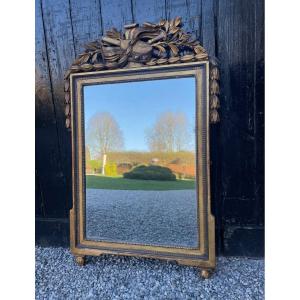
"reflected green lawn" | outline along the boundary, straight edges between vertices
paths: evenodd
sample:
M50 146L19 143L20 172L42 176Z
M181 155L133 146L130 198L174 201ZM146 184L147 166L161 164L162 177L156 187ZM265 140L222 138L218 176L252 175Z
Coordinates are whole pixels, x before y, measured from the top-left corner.
M95 175L86 175L86 188L102 189L123 190L176 190L191 189L195 189L195 180L184 180L168 181L146 180L126 179L122 177L110 177Z

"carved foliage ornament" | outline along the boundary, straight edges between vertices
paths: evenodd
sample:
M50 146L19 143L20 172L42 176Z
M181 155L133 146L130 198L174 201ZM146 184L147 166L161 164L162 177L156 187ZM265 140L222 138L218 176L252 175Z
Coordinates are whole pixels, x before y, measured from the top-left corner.
M85 51L79 55L65 75L65 98L66 106L65 110L66 120L66 127L70 129L70 88L69 77L71 73L85 72L107 70L122 68L148 67L159 65L185 63L196 61L209 61L207 52L196 39L192 38L190 34L182 30L182 22L180 16L172 20L162 20L157 24L146 22L141 26L135 23L124 26L125 32L120 32L113 28L107 31L105 36L100 39L85 45ZM219 122L219 115L217 110L220 106L218 97L219 93L219 71L215 62L210 59L210 122L215 123Z

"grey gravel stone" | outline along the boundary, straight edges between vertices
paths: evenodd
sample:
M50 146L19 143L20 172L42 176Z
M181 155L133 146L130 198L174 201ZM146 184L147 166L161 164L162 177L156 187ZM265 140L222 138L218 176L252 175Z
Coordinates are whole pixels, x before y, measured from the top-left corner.
M86 222L87 238L94 240L99 240L154 245L175 246L193 248L197 247L198 243L197 207L196 190L179 190L157 191L131 190L118 190L86 189Z
M243 258L218 258L216 271L210 279L206 280L199 277L198 268L180 266L175 263L168 263L164 261L131 257L105 255L98 257L88 257L87 263L83 268L77 265L69 250L64 248L46 248L36 247L36 299L102 299L123 300L145 299L149 300L164 299L176 300L191 299L254 300L264 299L264 260L259 260Z

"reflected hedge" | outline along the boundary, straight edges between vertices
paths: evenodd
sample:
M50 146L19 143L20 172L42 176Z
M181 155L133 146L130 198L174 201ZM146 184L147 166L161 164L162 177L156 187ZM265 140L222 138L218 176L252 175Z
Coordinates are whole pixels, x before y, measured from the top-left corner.
M123 176L124 178L131 179L151 180L170 181L175 181L176 177L169 168L155 165L150 165L148 166L142 165L136 167L129 172L124 173Z

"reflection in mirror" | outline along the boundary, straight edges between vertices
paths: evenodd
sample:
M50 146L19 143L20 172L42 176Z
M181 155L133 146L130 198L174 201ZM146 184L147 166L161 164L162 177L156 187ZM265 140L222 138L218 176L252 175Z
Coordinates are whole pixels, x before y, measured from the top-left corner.
M196 147L195 131L196 115L195 77L90 85L84 87L85 152L86 182L86 236L89 240L162 246L194 248L198 247L199 239L197 216L196 165L195 151Z

